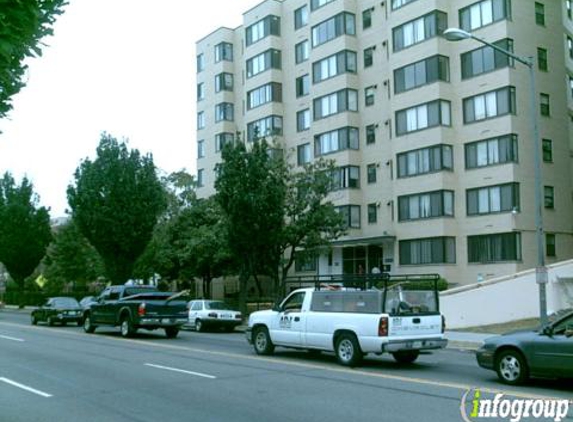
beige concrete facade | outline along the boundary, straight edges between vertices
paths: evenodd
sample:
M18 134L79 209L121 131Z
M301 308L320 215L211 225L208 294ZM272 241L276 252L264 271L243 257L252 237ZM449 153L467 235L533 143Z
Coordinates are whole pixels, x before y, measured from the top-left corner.
M398 50L394 48L399 27L436 11L447 14L447 27L462 27L461 11L473 6L472 19L487 22L484 26L472 28L471 32L489 42L510 39L517 56L534 56L538 94L549 94L550 116L541 116L539 104L537 111L541 138L551 140L551 155L542 163L543 185L554 188L554 208L544 208L544 230L555 239L554 255L549 249L546 258L548 264L573 257L572 85L573 61L568 44L573 36L573 22L569 16L567 0L498 0L477 2L473 0L420 0L406 1L343 0L317 1L321 6L312 11L310 0L266 0L243 14L243 26L234 29L220 28L197 42L197 52L204 61L204 68L197 73L197 84L203 84L204 98L197 101L197 111L204 113L205 127L197 130L197 141L202 143L203 156L199 156L197 166L202 184L197 193L203 197L214 194L215 166L221 157L216 144L216 134L240 132L245 140L247 124L272 115L282 117L282 134L274 136L296 164L298 146L309 143L312 158L316 158L315 144L317 135L347 126L359 128L359 149L343 149L323 155L341 166L359 166L359 186L334 191L331 196L336 206L360 205L359 227L349 229L348 235L334 243L331 255L319 257L313 273L334 274L357 272L360 265L367 270L384 265L392 273L419 273L438 272L451 283L467 284L536 267L537 251L535 239L533 141L530 126L529 78L526 66L516 62L462 80L462 54L484 46L475 41L449 42L437 34ZM399 154L441 144L451 146L453 166L406 177L399 175ZM395 91L396 70L436 55L447 57L447 77L399 93ZM515 100L509 112L469 123L464 121L464 99L512 86ZM515 134L517 149L512 159L467 169L466 144ZM441 191L453 192L453 212L431 217L402 219L398 203L411 203L400 197ZM415 107L436 100L442 100L441 124L400 134L398 111ZM313 84L313 63L344 50L356 52L356 72L346 72ZM348 88L358 92L358 111L345 111L314 120L315 99ZM342 12L354 15L354 34L343 34L313 47L313 32L317 26ZM282 101L267 103L248 110L247 93L270 82L282 83ZM246 61L270 49L281 51L280 69L269 69L248 78ZM275 15L280 21L280 35L267 35L250 45L246 44L246 29L269 16ZM215 107L222 102L233 103L233 121L215 121ZM232 91L215 92L215 79L222 71L233 75ZM223 41L232 45L232 60L215 61L215 47ZM479 215L468 215L468 190L479 188ZM499 186L516 183L511 206L496 197ZM309 130L297 131L297 111L310 109L311 121ZM296 64L295 45L309 39L309 58ZM307 74L311 80L308 95L297 96L296 79ZM306 5L309 22L295 30L295 11ZM540 70L537 64L538 47L547 51L547 70ZM495 237L503 233L515 241L516 253L507 252L507 242ZM455 251L455 256L446 259L431 250L436 247ZM435 212L429 198L420 199L422 212ZM373 54L372 66L365 67L364 55L368 48ZM367 143L366 127L372 125L376 141ZM366 106L366 88L373 90L374 104ZM477 244L492 246L490 253L476 251ZM371 27L364 28L364 12L371 15ZM494 212L484 212L480 207L488 200ZM368 183L368 164L375 175L375 182ZM376 222L368 222L369 203L371 212L376 212ZM471 236L491 235L478 244ZM414 115L418 126L423 119L411 110L407 119ZM484 101L488 116L491 112L489 95ZM500 95L495 101L495 111L502 108ZM499 15L489 23L489 12ZM476 111L482 104L478 98L474 105ZM431 70L428 63L425 73L426 78ZM499 10L506 10L500 19Z

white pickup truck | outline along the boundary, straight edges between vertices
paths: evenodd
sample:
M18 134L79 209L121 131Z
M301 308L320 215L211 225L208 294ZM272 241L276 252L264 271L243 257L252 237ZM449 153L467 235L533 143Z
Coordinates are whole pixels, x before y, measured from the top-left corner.
M273 354L275 346L279 346L316 351L333 351L341 365L358 366L365 355L369 353L381 354L388 351L399 363L410 363L416 360L421 350L445 348L447 341L444 337L445 321L439 311L437 290L428 291L403 290L401 285L380 290L363 290L339 287L335 289L305 288L294 290L278 305L269 310L255 312L250 315L246 336L257 354L264 355Z

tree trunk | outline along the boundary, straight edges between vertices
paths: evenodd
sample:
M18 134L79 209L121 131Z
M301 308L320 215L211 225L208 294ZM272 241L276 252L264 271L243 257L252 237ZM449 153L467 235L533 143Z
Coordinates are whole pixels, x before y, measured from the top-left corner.
M239 310L243 315L247 315L247 304L246 300L247 294L247 289L248 275L242 270L239 276Z

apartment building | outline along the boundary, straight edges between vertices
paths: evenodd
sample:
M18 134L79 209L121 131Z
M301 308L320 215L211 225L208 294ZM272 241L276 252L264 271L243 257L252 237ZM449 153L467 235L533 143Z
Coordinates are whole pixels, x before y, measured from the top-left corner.
M319 157L335 160L338 168L335 177L337 188L330 196L348 223L348 235L334 242L331 254L295 264L297 273L345 274L381 268L394 274L438 272L451 283L466 284L535 267L537 263L534 186L534 141L531 128L529 68L474 40L450 42L440 35L448 27L459 27L522 57L533 57L536 77L536 110L542 142L543 219L546 263L573 258L573 178L572 163L573 75L573 25L571 0L266 0L243 14L243 25L234 29L220 28L197 42L197 136L199 195L204 197L214 194L215 164L221 160L220 150L238 132L250 143L256 130L278 141L299 166Z

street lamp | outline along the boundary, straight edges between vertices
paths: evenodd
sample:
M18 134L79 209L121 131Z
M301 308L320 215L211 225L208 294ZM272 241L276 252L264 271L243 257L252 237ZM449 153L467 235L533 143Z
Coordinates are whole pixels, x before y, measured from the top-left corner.
M529 70L530 80L530 119L531 129L534 140L534 168L535 190L535 224L537 251L536 281L539 287L540 321L543 325L547 323L547 312L546 285L548 281L547 270L545 266L542 216L543 204L541 166L541 142L539 134L538 119L536 107L536 88L535 79L534 62L532 57L520 57L481 38L476 36L471 33L458 28L449 28L444 31L443 36L449 41L459 41L467 39L473 39L527 66Z

